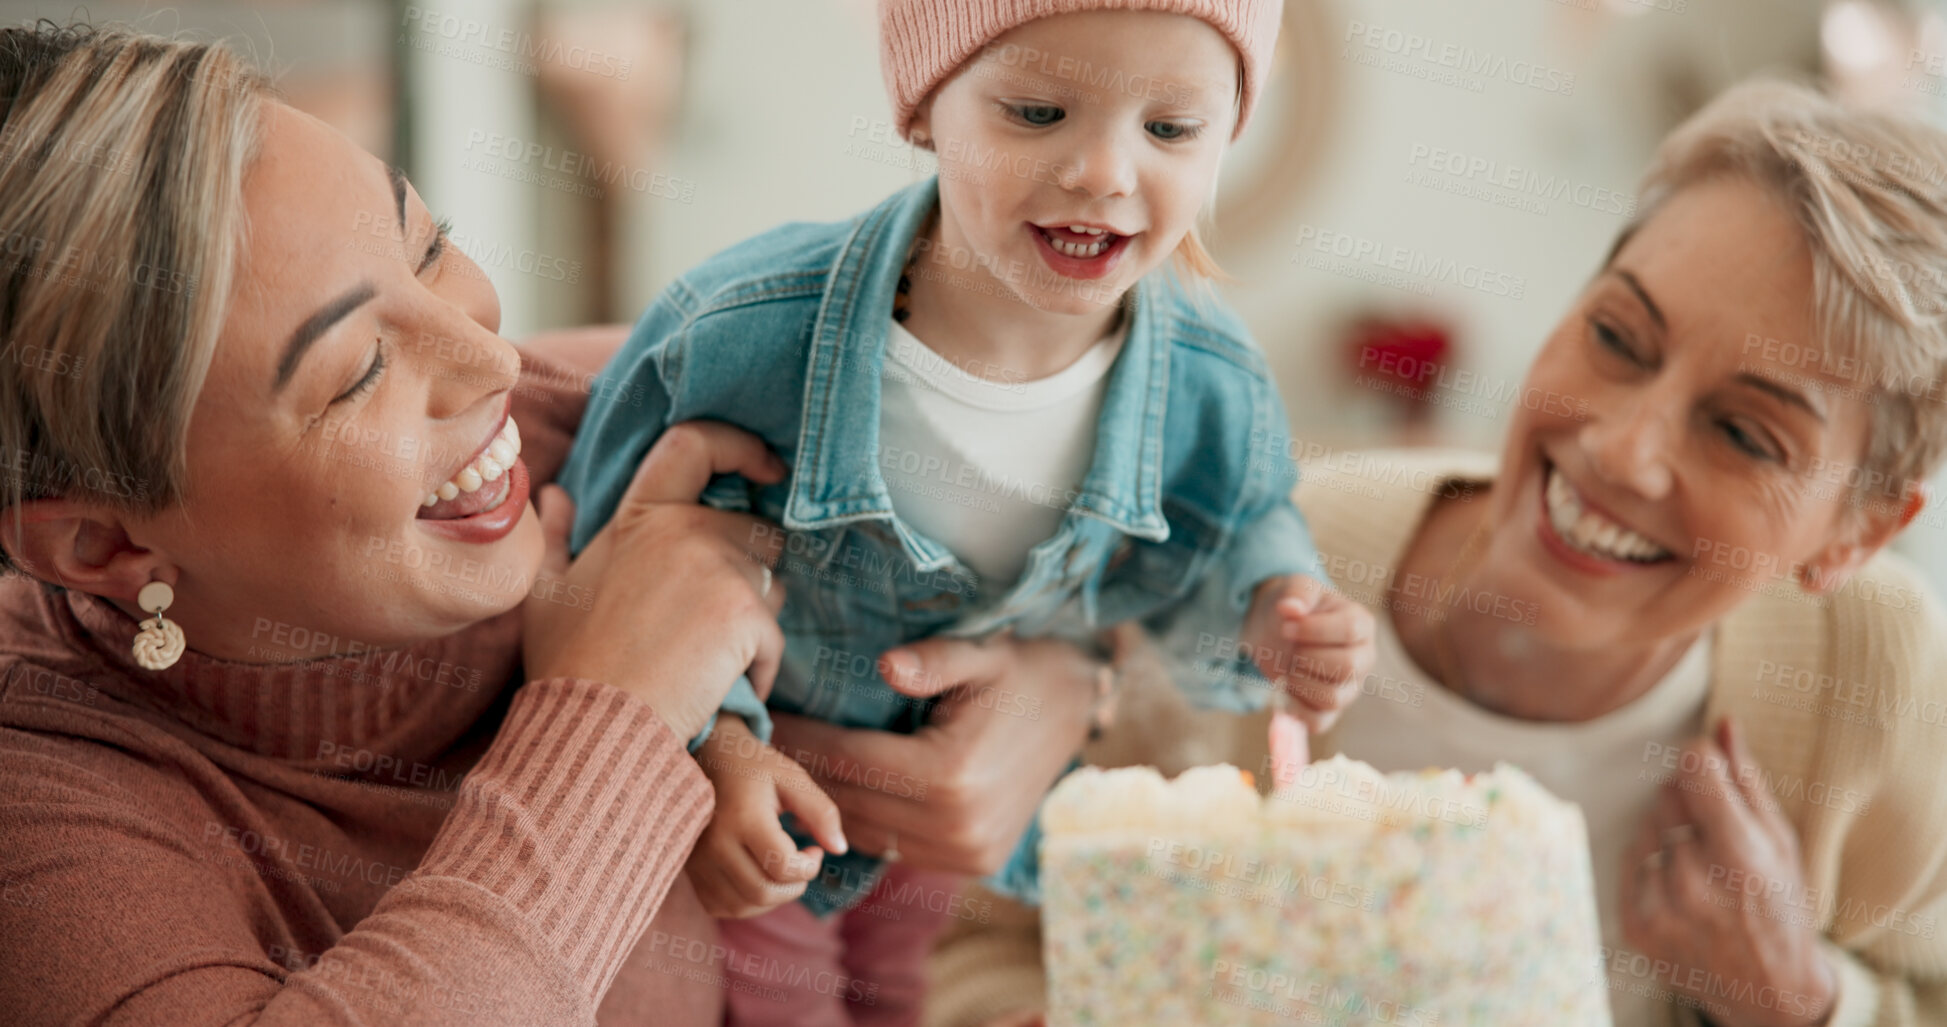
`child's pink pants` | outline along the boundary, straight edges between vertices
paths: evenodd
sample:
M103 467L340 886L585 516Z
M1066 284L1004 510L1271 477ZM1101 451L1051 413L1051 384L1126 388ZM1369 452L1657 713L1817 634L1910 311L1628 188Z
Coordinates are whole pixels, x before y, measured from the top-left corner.
M925 963L935 940L947 923L963 880L959 875L914 870L895 862L861 904L821 920L795 900L755 918L719 921L723 944L728 950L725 1025L735 1027L917 1027L925 994Z

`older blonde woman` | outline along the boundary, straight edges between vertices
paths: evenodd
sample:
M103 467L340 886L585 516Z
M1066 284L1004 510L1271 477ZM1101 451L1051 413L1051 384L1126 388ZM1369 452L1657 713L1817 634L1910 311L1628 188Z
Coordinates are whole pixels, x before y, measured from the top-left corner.
M1365 692L1321 745L1393 770L1516 762L1584 809L1590 826L1613 1010L1624 1027L1703 1020L1723 1027L1947 1024L1947 637L1940 603L1907 566L1881 550L1924 506L1920 485L1947 449L1947 135L1914 121L1843 108L1799 87L1754 84L1730 92L1676 131L1657 152L1636 219L1544 345L1521 388L1498 460L1449 453L1344 454L1311 471L1298 497L1338 587L1378 610L1379 659ZM1022 993L1017 968L1033 961L1020 924L952 938L940 958L961 971L936 1023L964 1022L1025 1005L980 978Z
M751 438L719 427L687 425L647 455L616 518L571 565L564 556L570 511L552 485L536 513L527 496L553 475L616 335L523 352L497 337L497 298L482 272L453 247L404 177L275 97L222 48L46 25L0 31L0 535L9 566L0 596L0 1001L8 1023L718 1023L723 948L679 872L712 807L712 790L683 748L742 672L763 684L778 660L777 591L746 545L778 533L693 504L713 472L776 480L783 468ZM1043 711L1032 724L997 715L976 698L948 699L950 722L885 746L837 729L779 724L779 740L815 772L857 781L864 743L873 775L929 784L923 798L846 788L836 800L853 823L925 824L913 862L966 874L996 869L1083 732L1096 667L1063 645L939 645L915 653L929 687L1000 682Z

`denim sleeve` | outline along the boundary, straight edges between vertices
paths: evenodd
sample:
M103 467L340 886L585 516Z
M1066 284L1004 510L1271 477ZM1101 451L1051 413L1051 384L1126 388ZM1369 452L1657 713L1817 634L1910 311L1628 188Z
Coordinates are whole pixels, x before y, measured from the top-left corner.
M674 403L689 321L689 293L680 279L663 292L636 325L616 356L591 385L589 403L567 460L557 479L576 505L568 546L571 556L579 554L613 515L650 446L682 415ZM740 714L759 738L768 742L772 724L747 677L738 677L720 710ZM688 743L692 754L707 740L714 727L714 719Z
M1267 386L1268 399L1259 406L1264 422L1277 426L1275 432L1260 427L1253 438L1274 440L1274 445L1238 446L1239 458L1251 460L1245 499L1239 506L1237 527L1211 562L1208 574L1184 600L1146 618L1143 624L1157 642L1178 685L1196 706L1238 712L1261 710L1270 700L1271 687L1242 649L1240 637L1255 587L1270 578L1300 574L1326 581L1309 529L1291 498L1300 476L1281 441L1287 432L1284 408Z
M679 281L664 292L638 322L621 348L591 385L589 401L569 454L557 480L576 504L569 540L570 556L578 555L613 515L644 455L671 423L675 385L664 369L680 367L680 352L688 318Z

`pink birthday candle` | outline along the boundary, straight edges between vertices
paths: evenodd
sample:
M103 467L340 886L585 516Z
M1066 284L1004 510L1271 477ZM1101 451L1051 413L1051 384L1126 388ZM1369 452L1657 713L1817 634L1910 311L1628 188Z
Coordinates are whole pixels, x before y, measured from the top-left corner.
M1280 694L1274 702L1269 729L1270 760L1274 787L1282 789L1295 782L1301 769L1309 762L1309 736L1304 723L1286 711L1287 698Z

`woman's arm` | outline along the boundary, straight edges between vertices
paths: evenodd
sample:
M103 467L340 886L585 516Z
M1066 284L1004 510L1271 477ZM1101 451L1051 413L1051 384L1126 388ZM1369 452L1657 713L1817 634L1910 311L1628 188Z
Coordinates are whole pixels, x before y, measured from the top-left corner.
M238 831L237 811L224 808L225 787L193 788L167 770L168 741L156 739L164 769L139 768L114 748L45 731L0 731L0 939L5 939L0 1001L10 1023L256 1024L515 1024L588 1022L620 963L653 918L711 808L711 793L677 737L644 703L600 682L555 679L523 687L487 755L462 782L444 826L414 868L410 856L378 866L370 851L287 846L268 822ZM337 937L294 937L271 903L306 887L285 876L311 877L322 900L348 880L401 878L368 915ZM134 775L155 775L166 811L120 786Z
M712 809L712 791L682 747L740 672L777 659L776 601L758 595L761 570L742 547L752 535L750 518L700 509L693 498L713 472L733 470L760 478L781 473L756 439L718 427L675 431L647 457L618 514L578 561L566 562L566 506L542 499L551 573L593 600L586 607L532 598L525 617L528 685L517 692L493 743L460 784L454 807L424 854L401 852L401 866L352 866L350 852L287 853L262 826L251 846L223 844L250 807L164 821L112 781L131 772L127 758L110 746L67 741L59 730L0 733L0 877L14 906L0 908L8 971L0 976L0 1005L27 1022L234 1023L557 1023L590 1021L618 968L647 930ZM248 857L272 851L333 874L399 876L371 913L338 937L292 937L265 892L287 889L285 859ZM164 767L161 786L188 803L223 803L230 781L194 789ZM644 566L671 568L667 575L642 575Z

